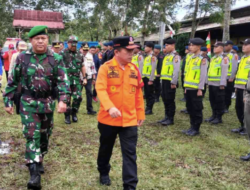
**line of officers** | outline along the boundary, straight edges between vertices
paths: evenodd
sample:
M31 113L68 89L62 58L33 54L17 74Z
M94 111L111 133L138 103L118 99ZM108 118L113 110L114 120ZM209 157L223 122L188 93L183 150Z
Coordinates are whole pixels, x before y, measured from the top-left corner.
M182 83L184 90L184 94L186 101L186 108L182 112L188 113L190 117L190 128L182 131L185 135L192 136L200 135L200 127L203 120L203 116L202 112L203 108L203 98L206 91L206 85L208 85L209 91L209 99L212 110L212 115L204 121L214 124L222 123L222 117L224 113L227 113L230 106L232 93L236 91L236 113L241 126L236 129L232 129L232 132L246 135L246 130L244 127L244 103L243 99L244 93L250 93L245 91L247 82L249 77L250 63L250 38L242 42L244 55L238 65L239 56L232 50L233 46L233 42L229 40L225 42L215 42L213 51L215 55L210 59L202 46L205 42L200 38L196 38L190 39L188 46L186 48L186 56L183 60L183 64L181 68L181 58L175 48L176 39L169 38L164 41L164 49L161 53L161 46L149 42L145 44L144 55L140 47L134 50L134 54L132 61L140 69L144 84L144 96L146 100L146 104L145 115L153 114L153 107L155 102L158 102L161 94L165 110L165 117L158 122L165 126L173 125L176 108L175 98L178 85L179 71L181 70Z

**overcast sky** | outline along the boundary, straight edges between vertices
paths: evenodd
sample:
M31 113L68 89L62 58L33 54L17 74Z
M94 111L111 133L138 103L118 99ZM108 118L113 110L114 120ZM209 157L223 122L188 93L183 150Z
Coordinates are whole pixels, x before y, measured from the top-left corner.
M236 4L231 8L236 8L243 7L249 5L250 5L250 0L237 0ZM180 22L186 14L187 11L184 9L180 9L177 14L177 18ZM186 4L189 4L190 2L190 0L186 0Z

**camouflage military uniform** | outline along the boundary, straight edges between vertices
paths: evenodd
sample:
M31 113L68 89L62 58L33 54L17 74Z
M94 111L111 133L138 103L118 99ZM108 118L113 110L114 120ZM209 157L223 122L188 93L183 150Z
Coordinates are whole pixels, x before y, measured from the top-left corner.
M67 112L69 113L70 111L75 112L77 112L79 109L82 99L82 82L80 76L81 70L84 65L84 61L83 56L80 52L80 51L73 52L68 49L66 49L60 53L62 54L64 64L67 70L67 73L69 78L71 91L71 96L73 100L72 104L71 106L71 101L68 102L67 107Z
M56 82L59 94L59 100L66 103L68 101L70 92L69 83L65 68L63 64L61 56L49 50L43 54L36 54L30 50L20 54L17 59L15 66L12 72L7 85L4 96L5 107L13 107L13 99L19 83L22 85L22 94L20 104L20 113L23 126L23 134L27 141L26 146L26 151L25 156L27 164L32 163L38 163L43 161L43 155L48 151L48 143L53 127L53 112L55 108L55 102L52 97L52 84L54 80ZM24 68L25 62L25 58L27 55L30 57L27 69ZM52 66L49 62L49 57L51 57L54 56L54 65Z

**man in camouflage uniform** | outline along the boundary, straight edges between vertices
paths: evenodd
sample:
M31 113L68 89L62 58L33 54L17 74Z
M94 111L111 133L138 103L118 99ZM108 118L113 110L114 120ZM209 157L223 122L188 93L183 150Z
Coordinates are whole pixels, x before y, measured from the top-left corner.
M28 183L28 189L41 189L41 178L40 174L44 173L43 162L44 156L48 150L48 146L49 138L52 132L53 126L53 114L55 107L55 96L53 96L53 89L57 88L59 97L58 112L62 113L66 111L66 105L70 92L67 74L63 64L61 56L52 52L51 50L47 48L48 41L47 30L47 26L35 26L29 33L29 37L33 48L25 52L20 53L16 60L16 63L9 79L4 95L5 109L9 114L13 114L13 101L19 85L21 85L20 114L23 127L23 133L26 140L26 146L25 159L30 171L30 179Z
M65 123L67 124L71 124L70 116L72 113L72 121L77 123L78 119L76 113L78 112L82 99L82 84L86 84L87 83L85 74L84 59L83 55L77 49L77 47L78 37L73 35L69 37L68 44L68 48L61 52L61 54L63 58L63 62L66 68L70 83L71 95L71 96L73 100L71 105L71 97L67 105L67 111L65 114ZM81 71L83 76L83 82L81 79L80 75Z

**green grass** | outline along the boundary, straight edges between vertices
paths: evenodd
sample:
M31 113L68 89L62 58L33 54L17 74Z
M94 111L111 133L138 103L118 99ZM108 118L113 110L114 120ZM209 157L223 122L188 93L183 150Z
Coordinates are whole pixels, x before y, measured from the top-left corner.
M189 128L189 119L188 115L181 114L180 110L185 107L185 103L179 101L182 97L182 90L180 87L177 92L177 108L174 126L164 127L155 122L164 117L164 112L162 101L154 105L154 115L147 117L144 125L139 128L139 139L137 148L138 162L138 175L139 179L138 190L214 190L218 189L225 190L237 190L250 189L250 162L243 162L239 160L239 157L249 152L249 144L246 138L230 132L230 129L240 126L239 125L234 108L235 103L234 100L229 113L223 116L223 124L215 126L205 123L201 125L201 135L193 138L183 135L180 130ZM88 116L86 113L86 98L84 94L84 100L78 115L79 119L79 123L68 125L64 124L64 115L55 114L55 126L52 137L50 141L50 149L44 163L46 172L42 177L43 190L122 190L122 162L119 141L116 142L111 161L112 168L110 174L112 185L109 187L103 187L99 185L96 161L99 143L99 133L97 127L97 120L95 116ZM0 190L13 190L26 189L26 184L29 178L29 174L24 162L24 150L25 140L22 136L22 127L20 123L20 117L16 115L11 116L4 112L2 97L0 100L0 134L1 140L11 142L11 154L0 156ZM208 94L205 96L203 113L205 118L211 115L211 110L207 99ZM98 110L98 103L94 103L95 110ZM3 86L5 86L5 80Z

